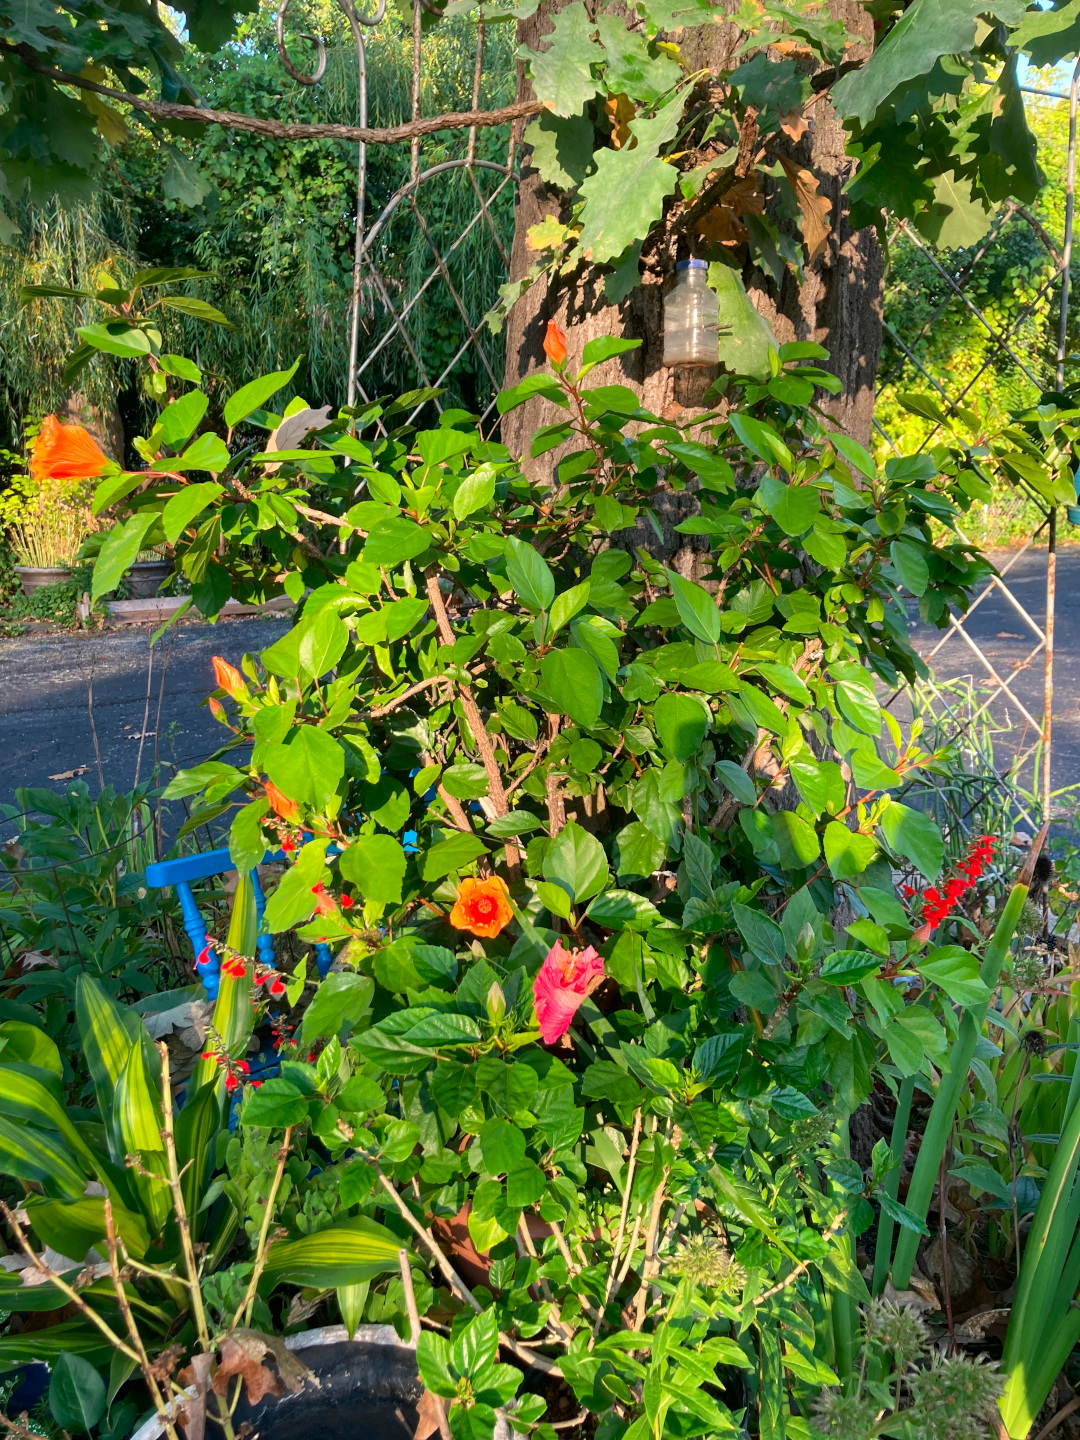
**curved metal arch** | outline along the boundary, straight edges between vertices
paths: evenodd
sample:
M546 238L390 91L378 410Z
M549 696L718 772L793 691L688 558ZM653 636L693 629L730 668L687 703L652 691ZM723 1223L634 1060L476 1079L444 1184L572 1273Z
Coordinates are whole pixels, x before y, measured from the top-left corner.
M513 173L513 167L489 161L463 158L441 162L411 178L393 194L364 239L364 249L368 251L388 223L399 204L417 190L423 182L439 174L456 169L487 169L507 177Z
M357 164L356 215L354 234L354 252L350 309L350 342L347 404L353 406L356 396L364 242L366 171L366 144L362 141L358 143ZM366 128L368 105L366 59L363 28L378 25L385 17L388 0L378 0L374 15L361 14L352 0L337 0L338 7L347 19L356 45L358 74L358 125ZM280 0L276 21L276 39L279 56L288 74L300 83L309 86L318 83L325 73L327 57L325 39L320 36L305 36L316 44L318 55L315 71L309 76L295 68L288 56L284 36L285 16L292 0Z

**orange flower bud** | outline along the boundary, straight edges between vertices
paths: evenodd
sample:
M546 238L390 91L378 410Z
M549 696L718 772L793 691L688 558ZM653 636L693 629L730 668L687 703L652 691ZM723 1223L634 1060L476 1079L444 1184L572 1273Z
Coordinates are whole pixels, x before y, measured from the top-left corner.
M31 476L38 484L51 480L86 480L98 476L111 462L84 427L77 425L63 425L55 415L48 415L43 422L38 435L31 445Z
M212 663L216 681L219 687L225 690L228 695L233 698L247 697L247 688L243 677L238 670L219 656L213 656Z
M554 319L550 319L547 323L547 328L543 346L544 352L552 363L557 366L562 365L567 358L566 335L561 330Z
M467 930L478 937L495 938L514 916L509 901L509 893L504 882L498 876L483 880L467 878L459 885L455 904L450 915L450 923L456 928Z

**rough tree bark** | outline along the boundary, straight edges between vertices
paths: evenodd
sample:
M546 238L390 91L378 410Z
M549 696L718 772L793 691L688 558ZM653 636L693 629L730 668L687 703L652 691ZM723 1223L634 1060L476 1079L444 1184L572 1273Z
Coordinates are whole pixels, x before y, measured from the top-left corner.
M852 231L842 190L854 164L844 153L845 131L824 97L813 106L810 131L787 151L819 176L821 192L832 202L832 232L823 256L806 271L801 285L789 273L779 287L757 267L747 266L742 275L751 298L780 341L813 340L830 350L827 367L843 382L843 391L834 398L823 393L818 398L843 431L865 444L869 438L881 338L883 257L873 230ZM509 387L545 365L542 346L547 321L553 317L563 328L573 327L574 352L595 335L616 335L643 340L641 348L598 366L589 383L622 383L634 388L654 414L699 409L705 391L720 370L669 370L662 367L662 300L674 282L674 261L690 253L692 236L679 230L678 206L661 235L645 247L641 284L617 306L606 303L600 278L583 283L581 273L527 290L508 316L505 382ZM528 150L518 193L510 279L521 278L535 258L527 246L527 231L546 216L559 213L560 197L527 165ZM555 418L551 403L534 399L505 416L501 435L513 454L523 458L538 479L548 478L561 453L555 450L535 461L528 460L528 440L535 429ZM729 68L741 35L735 25L715 25L677 35L689 65L717 71ZM831 0L827 9L870 45L873 23L857 0ZM533 47L548 31L559 0L546 0L534 17L518 23L519 40ZM690 509L689 497L675 497L664 517L666 531ZM532 88L519 62L517 99L532 99ZM664 549L673 554L680 538L666 533ZM641 542L656 550L655 534L642 532ZM687 568L692 560L687 553L678 568Z

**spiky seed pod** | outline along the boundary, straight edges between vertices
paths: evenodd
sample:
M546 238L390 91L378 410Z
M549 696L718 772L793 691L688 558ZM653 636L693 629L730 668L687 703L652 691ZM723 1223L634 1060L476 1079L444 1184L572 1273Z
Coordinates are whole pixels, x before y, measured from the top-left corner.
M680 1245L666 1265L669 1271L690 1281L703 1289L713 1290L723 1295L739 1296L746 1279L745 1271L719 1239L706 1235L693 1235Z

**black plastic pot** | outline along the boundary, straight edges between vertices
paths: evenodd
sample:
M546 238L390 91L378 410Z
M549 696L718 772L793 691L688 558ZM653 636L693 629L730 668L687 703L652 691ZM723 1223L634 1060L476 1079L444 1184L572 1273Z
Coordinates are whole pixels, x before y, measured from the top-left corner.
M41 567L15 566L15 572L19 577L24 596L29 596L38 589L70 579L72 572L68 567Z
M417 1406L423 1390L417 1369L415 1350L400 1340L392 1326L361 1325L351 1341L343 1326L332 1326L288 1337L285 1343L319 1379L318 1387L308 1381L299 1393L267 1397L252 1407L243 1396L233 1416L234 1429L247 1420L260 1440L385 1440L412 1440L417 1426ZM137 1431L131 1440L159 1440L164 1430L156 1415ZM510 1427L500 1424L494 1440L511 1440Z
M173 562L164 560L138 561L132 565L127 576L127 593L130 598L151 598L157 595L161 587L173 573Z

